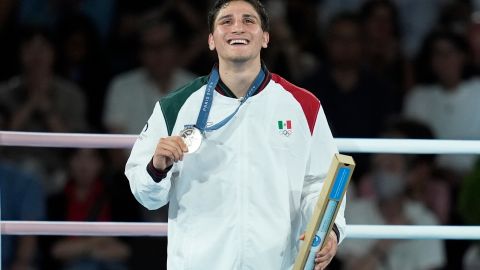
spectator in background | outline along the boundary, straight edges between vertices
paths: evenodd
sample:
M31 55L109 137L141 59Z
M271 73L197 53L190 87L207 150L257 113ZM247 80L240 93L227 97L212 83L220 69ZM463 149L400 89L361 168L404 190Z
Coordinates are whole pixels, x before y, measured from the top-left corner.
M79 88L75 85L58 77L54 72L54 66L56 54L51 33L39 28L27 28L23 33L19 46L20 52L19 59L22 69L21 74L0 85L0 102L11 112L11 118L7 128L11 130L36 131L66 132L78 130L85 127L84 110L86 104Z
M450 170L436 166L434 155L390 155L384 154L376 156L375 160L386 167L395 169L394 164L400 164L391 161L400 160L406 160L405 167L407 172L400 176L406 181L405 185L406 197L411 201L419 203L425 207L433 214L440 225L464 225L464 221L458 212L457 207L458 188L456 180L456 175ZM415 120L401 119L395 119L389 123L382 134L382 137L390 138L411 139L434 139L433 133L429 127ZM466 242L457 240L445 240L446 262L445 269L462 269L462 264L461 259L466 249ZM357 196L363 198L375 198L375 174L371 173L359 180L357 191Z
M178 45L181 45L181 52L180 57L177 61L181 67L187 69L195 74L204 74L210 72L212 67L216 60L215 55L211 53L205 45L204 47L205 38L208 34L208 29L205 25L205 15L210 4L208 1L182 0L168 0L163 2L160 11L168 17L168 20L175 24L175 34Z
M318 57L321 56L321 48L319 48L321 41L322 35L318 24L320 20L318 12L315 11L317 1L307 0L285 0L285 15L288 24L292 30L295 39L302 51L305 51Z
M174 24L164 17L159 17L155 14L151 17L145 18L139 33L139 57L143 66L120 75L113 79L108 90L103 118L105 127L112 133L138 134L144 126L151 113L151 109L158 100L165 95L191 81L195 76L182 68L180 58L181 54ZM147 211L142 207L145 220L152 221L166 221L168 208L155 211ZM122 170L129 154L123 151L111 151L111 159L116 170Z
M362 29L356 16L349 13L343 13L334 18L327 30L326 37L327 63L319 68L313 75L299 85L308 89L322 101L322 105L329 120L334 137L350 137L369 138L377 136L381 127L392 112L394 107L389 86L363 65L363 58ZM358 167L357 173L361 174L368 162L364 155L355 155Z
M56 221L118 221L118 213L129 209L127 205L121 201L112 201L112 190L110 190L104 174L105 164L98 149L75 149L69 159L67 184L63 191L48 197L48 219ZM44 251L52 254L45 254L45 258L53 257L51 261L46 262L45 269L86 270L108 270L127 269L127 261L131 253L130 248L124 241L114 237L57 237L46 240Z
M420 1L416 0L393 0L397 7L399 12L399 19L402 32L402 45L403 51L408 59L413 60L421 49L422 43L425 38L434 28L438 22L442 8L449 0L424 0Z
M8 110L10 117L7 124L7 130L23 131L66 132L80 131L86 124L84 116L85 108L85 100L80 89L76 85L57 76L54 72L55 52L53 40L50 33L40 28L26 28L22 33L19 48L19 59L22 69L21 73L0 85L0 104ZM9 158L22 164L23 168L33 170L45 183L46 193L58 187L55 176L63 168L62 163L63 158L60 153L54 149L30 148L9 148L8 154Z
M364 29L365 63L370 70L380 77L386 80L391 87L392 95L394 99L394 108L397 113L401 112L403 97L406 91L410 89L413 85L413 76L411 64L404 56L401 45L401 31L399 21L398 12L395 4L388 0L369 0L362 6L361 11L362 24Z
M480 97L480 80L476 78L468 78L466 71L469 57L467 44L464 37L451 32L435 32L430 35L423 48L424 62L418 65L420 69L427 71L424 77L425 85L417 85L406 97L404 111L405 116L416 119L430 126L439 139L480 139L480 108L478 104ZM455 170L458 174L463 175L469 172L473 165L475 156L470 155L441 155L438 159L440 166Z
M150 109L160 98L168 93L173 89L178 88L193 79L195 76L182 69L178 61L180 55L179 46L176 39L174 25L164 19L156 18L148 18L139 32L140 46L139 56L142 63L141 67L120 75L113 79L107 92L106 105L103 117L104 124L111 133L123 133L136 134L144 127L145 121L151 113Z
M0 174L1 220L18 221L36 221L43 220L45 215L45 209L44 194L38 179L31 174L24 172L19 168L3 159L2 149L0 146ZM1 238L1 264L4 269L13 270L28 270L37 266L37 236L20 236L2 235ZM4 108L0 107L0 131L5 129L8 117L8 113Z
M103 53L103 49L96 29L87 16L78 14L64 19L59 23L58 28L59 41L58 43L59 51L58 70L60 75L80 86L84 93L87 103L87 118L90 126L98 129L102 126L101 117L107 80L109 75L107 65Z
M442 8L446 3L451 2L450 0L392 0L395 4L398 10L399 20L401 30L402 42L402 51L408 59L413 59L417 54L425 37L434 27L439 19ZM337 15L344 12L360 12L362 7L368 0L323 0L318 2L318 9L321 17L321 21L324 25Z
M419 156L392 154L377 154L372 157L372 171L363 179L362 184L369 181L372 193L370 197L353 198L346 212L346 216L350 224L397 225L438 225L438 218L420 201L412 200L408 198L407 192L412 183L423 177L432 177L426 174L425 162L430 158ZM446 262L445 252L443 244L440 240L354 240L347 239L340 250L339 255L347 269L361 270L365 269L420 270L440 269ZM424 133L425 127L414 122L401 120L393 123L384 133L384 137L407 138ZM441 200L446 198L437 198Z
M327 30L326 42L327 56L327 64L319 69L301 85L311 90L320 99L324 101L323 105L327 114L330 118L333 134L337 137L376 137L387 116L392 112L392 101L389 95L389 86L384 83L369 70L364 67L362 58L363 52L362 33L357 16L345 12L334 18Z
M406 194L410 200L419 202L426 206L435 216L441 224L449 224L452 213L453 197L454 197L452 188L448 179L450 175L447 170L440 169L436 167L434 155L376 155L376 159L381 163L384 156L386 161L397 159L405 159L408 174L404 175L406 182ZM417 121L408 119L392 119L382 133L382 137L388 138L409 139L434 139L433 133L429 127ZM358 197L369 198L375 197L373 178L371 174L360 180L357 191Z
M319 38L319 32L316 28L315 16L315 10L312 3L308 3L293 1L289 1L285 4L279 1L271 1L268 8L273 11L271 18L271 38L268 50L265 51L264 61L270 68L274 72L281 74L288 80L298 82L307 77L314 71L318 64L318 60L314 48L318 50ZM300 17L304 19L302 21L297 15L307 10L309 15ZM298 21L293 28L291 22Z
M153 16L168 17L168 22L175 26L175 39L185 44L180 44L182 52L177 59L177 64L181 65L194 73L208 73L215 60L214 55L203 46L205 35L209 34L204 24L204 16L209 2L204 1L182 0L168 0L164 1L152 0L135 1L125 0L117 0L117 18L110 43L109 50L112 73L115 75L135 68L138 64L137 50L139 25L142 25L146 16Z

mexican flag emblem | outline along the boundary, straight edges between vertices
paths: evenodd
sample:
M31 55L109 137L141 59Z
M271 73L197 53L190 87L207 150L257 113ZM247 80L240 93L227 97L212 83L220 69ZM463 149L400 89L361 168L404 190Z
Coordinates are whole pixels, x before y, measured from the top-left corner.
M292 131L292 124L291 120L280 120L277 122L278 128L279 133L284 135L287 136L291 135Z

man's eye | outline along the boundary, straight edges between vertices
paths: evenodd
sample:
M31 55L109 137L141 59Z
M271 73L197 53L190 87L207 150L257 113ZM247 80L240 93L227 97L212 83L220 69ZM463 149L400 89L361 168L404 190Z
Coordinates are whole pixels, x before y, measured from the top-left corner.
M256 22L252 19L245 19L245 23L250 24L252 24Z
M231 24L231 20L224 20L220 22L221 25L230 24Z

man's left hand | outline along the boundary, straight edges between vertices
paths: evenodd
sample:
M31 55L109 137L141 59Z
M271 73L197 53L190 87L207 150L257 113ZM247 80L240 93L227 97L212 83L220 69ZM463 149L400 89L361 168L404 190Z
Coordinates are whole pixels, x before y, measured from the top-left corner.
M331 261L335 255L337 250L337 246L338 244L336 235L332 230L326 240L326 242L324 246L321 250L316 253L315 260L315 266L314 270L322 270L326 268L327 266Z

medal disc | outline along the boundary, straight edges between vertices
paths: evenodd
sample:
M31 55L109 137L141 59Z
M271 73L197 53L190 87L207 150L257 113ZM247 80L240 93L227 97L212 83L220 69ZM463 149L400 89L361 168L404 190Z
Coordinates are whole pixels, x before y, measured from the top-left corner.
M192 153L198 150L202 142L203 137L199 129L191 126L187 127L180 132L180 135L183 139L188 149L188 153Z

